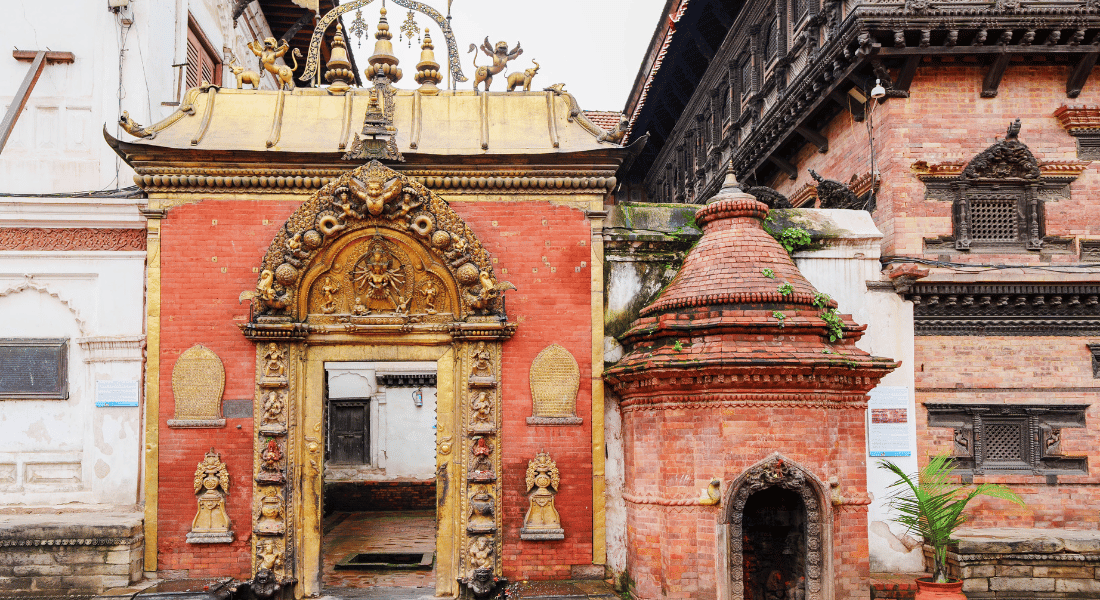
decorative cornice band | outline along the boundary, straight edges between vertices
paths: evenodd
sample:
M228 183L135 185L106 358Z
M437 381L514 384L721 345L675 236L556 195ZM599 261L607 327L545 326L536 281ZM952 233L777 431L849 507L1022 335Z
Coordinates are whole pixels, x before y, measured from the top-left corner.
M681 395L671 395L654 398L629 399L621 401L620 406L623 413L646 410L737 408L806 408L832 410L866 409L867 405L866 394L831 394L829 399L821 399L807 398L807 394L763 394L762 393L723 394L707 400L701 400L699 394Z
M52 546L107 546L130 545L143 539L143 535L139 534L131 538L69 538L47 539L18 539L12 538L0 539L0 547L29 547Z
M199 193L212 190L245 191L252 193L311 193L335 180L337 176L328 174L322 176L317 174L293 175L294 170L278 175L234 174L196 174L175 171L162 174L139 174L134 177L135 183L147 192ZM598 193L605 193L615 189L617 178L601 171L593 173L565 172L543 176L529 176L484 174L410 175L410 179L431 189L470 193L485 190L512 190L536 194L558 193L562 190L586 190Z
M1083 130L1100 130L1100 107L1096 106L1070 106L1064 105L1055 110L1054 115L1065 130L1071 135L1075 135Z
M0 228L0 249L8 251L146 251L146 229L57 228Z
M1086 284L1038 285L917 283L904 296L914 303L914 323L916 335L1029 336L1100 336L1100 284Z

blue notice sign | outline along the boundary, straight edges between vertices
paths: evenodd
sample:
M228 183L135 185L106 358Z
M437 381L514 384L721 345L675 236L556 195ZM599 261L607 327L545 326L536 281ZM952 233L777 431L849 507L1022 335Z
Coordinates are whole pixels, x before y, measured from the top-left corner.
M139 382L130 380L96 380L96 407L138 407L140 398L139 391Z

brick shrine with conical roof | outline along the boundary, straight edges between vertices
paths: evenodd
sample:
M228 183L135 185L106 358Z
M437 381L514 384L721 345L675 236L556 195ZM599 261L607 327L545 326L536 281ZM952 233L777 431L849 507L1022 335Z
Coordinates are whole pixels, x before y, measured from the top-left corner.
M868 392L899 363L870 355L856 347L865 327L836 312L836 302L818 293L799 271L784 248L761 227L769 208L740 190L730 176L723 190L694 216L704 235L686 257L680 272L623 337L627 353L606 375L621 404L625 458L628 568L640 597L753 598L761 594L810 600L868 597L867 488L864 414Z

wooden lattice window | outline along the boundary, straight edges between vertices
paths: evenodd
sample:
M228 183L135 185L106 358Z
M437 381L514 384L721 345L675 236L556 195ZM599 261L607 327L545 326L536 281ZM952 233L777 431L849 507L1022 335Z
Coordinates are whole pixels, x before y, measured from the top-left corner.
M1031 474L1053 476L1061 474L1079 474L1088 472L1087 457L1063 455L1061 448L1062 429L1085 427L1085 411L1088 405L1034 405L926 404L929 427L950 427L954 429L954 458L957 470L961 475L1008 474Z
M753 93L753 68L752 59L751 56L744 59L740 66L740 87L742 98L745 98Z
M221 85L222 64L215 49L206 37L197 23L192 17L188 19L186 88L197 87L204 81L217 85Z
M768 24L765 30L765 37L764 41L765 45L765 55L769 61L777 56L779 47L779 32L774 18Z
M807 13L808 9L809 0L791 0L790 11L791 9L791 23L797 26Z

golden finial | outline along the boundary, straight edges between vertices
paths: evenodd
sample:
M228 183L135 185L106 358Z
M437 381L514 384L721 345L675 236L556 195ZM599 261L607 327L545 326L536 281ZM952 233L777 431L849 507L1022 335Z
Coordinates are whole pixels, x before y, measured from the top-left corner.
M383 7L375 36L376 42L374 53L368 60L370 66L365 74L371 79L378 75L382 75L394 83L400 80L402 73L398 66L399 60L393 52L392 41L392 35L389 30L388 22L386 18L387 10Z
M440 66L434 56L434 48L429 33L425 31L420 61L416 66L417 70L415 77L416 82L421 84L419 91L425 95L436 95L439 91L438 85L442 80L442 76L439 71Z
M341 25L338 22L332 44L330 58L326 65L327 70L324 78L331 84L328 92L335 94L342 94L348 90L352 81L354 81L354 73L351 69L351 65L347 55L346 44Z

